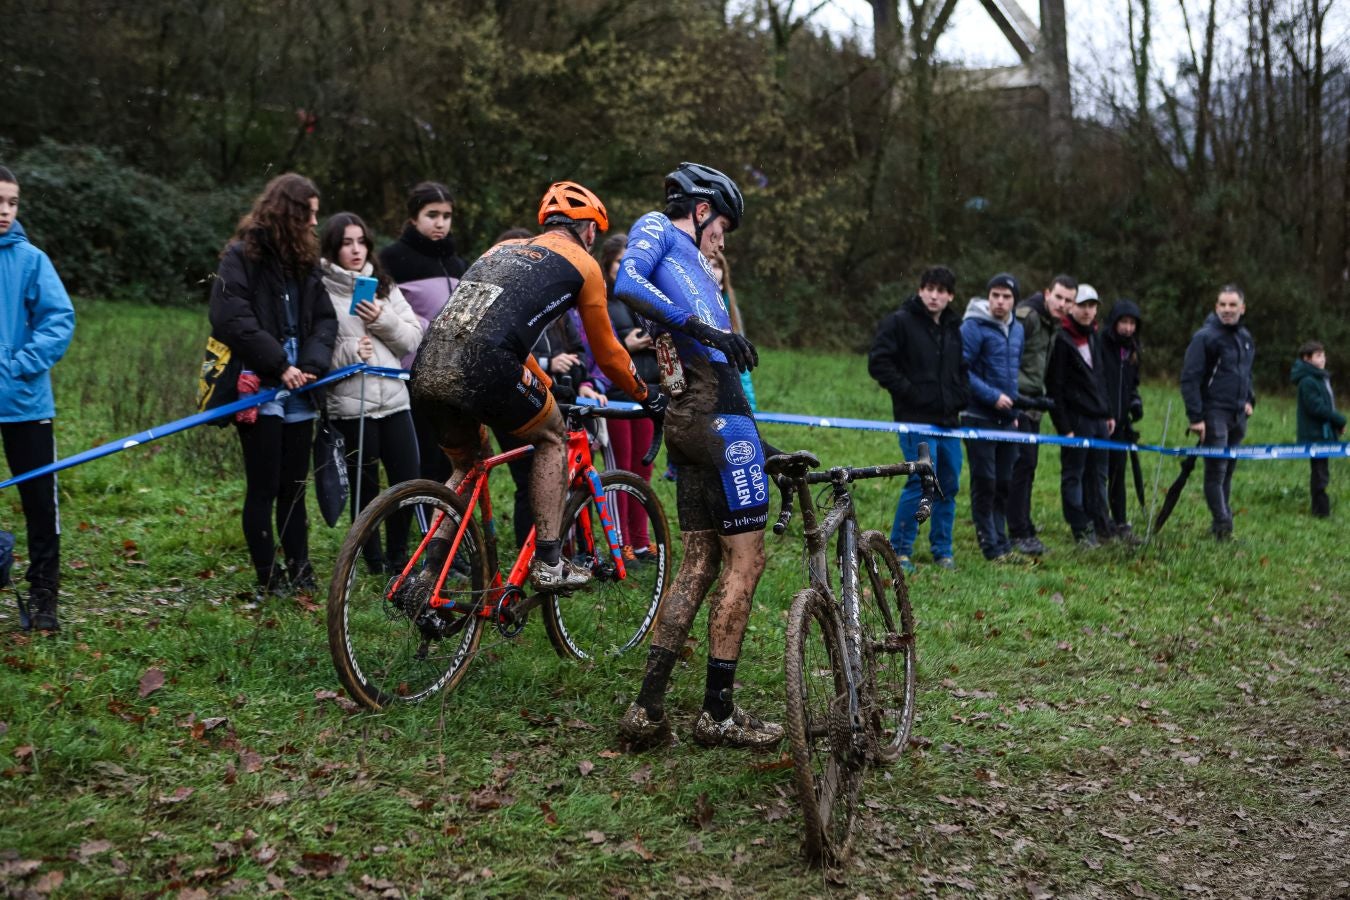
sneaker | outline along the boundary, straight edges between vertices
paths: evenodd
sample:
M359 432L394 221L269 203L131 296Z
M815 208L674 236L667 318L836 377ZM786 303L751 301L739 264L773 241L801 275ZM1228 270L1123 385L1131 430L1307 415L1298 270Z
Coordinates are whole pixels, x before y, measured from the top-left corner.
M629 752L635 752L669 744L673 738L668 718L664 717L652 719L645 708L634 701L619 722L618 731L621 740Z
M936 559L934 564L943 569L949 571L955 571L957 567L953 558L949 556L943 556Z
M537 558L531 563L530 574L531 587L538 593L551 593L571 591L582 587L590 581L591 573L569 560L561 560L556 564L551 566Z
M1115 526L1114 538L1128 546L1140 546L1144 541L1134 533L1130 524L1126 523L1120 523Z
M705 747L725 746L755 750L768 750L778 745L783 738L784 730L780 724L763 721L749 714L738 706L733 706L732 714L723 722L715 722L707 710L702 711L694 727L693 738L695 742Z
M291 589L295 591L314 595L318 589L316 578L312 568L308 560L287 560L286 567Z
M1035 561L1029 557L1010 550L991 558L990 562L1000 565L1023 566L1032 564Z
M1035 536L1030 536L1032 537L1016 539L1013 543L1015 549L1021 553L1030 556L1040 556L1047 552L1047 549L1041 540Z
M32 588L29 594L29 610L32 630L50 632L59 632L60 627L57 615L57 596L55 592L45 588Z
M908 555L899 555L898 560L902 572L907 576L913 576L916 572L916 566Z
M1076 542L1079 548L1089 550L1099 548L1101 545L1096 536L1093 532L1086 532L1076 537Z

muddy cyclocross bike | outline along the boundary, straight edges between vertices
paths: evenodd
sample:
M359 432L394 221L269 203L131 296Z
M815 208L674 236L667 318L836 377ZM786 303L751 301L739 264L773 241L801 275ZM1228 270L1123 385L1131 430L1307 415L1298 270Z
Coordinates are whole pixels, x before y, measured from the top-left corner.
M794 596L788 616L785 657L788 737L799 799L805 821L804 850L813 863L836 864L847 856L855 810L867 766L891 763L904 751L912 726L916 693L916 659L913 615L900 561L885 535L874 530L860 532L848 484L862 479L919 475L923 489L916 520L928 519L934 497L940 494L926 443L920 443L917 461L864 468L837 467L818 473L819 461L806 451L772 457L765 466L781 490L782 510L773 530L782 535L790 519L795 495L802 513L809 585ZM811 485L826 485L831 497L822 522L810 495ZM832 576L827 547L835 536L837 578Z
M498 547L488 483L491 470L533 452L529 445L476 462L456 490L431 480L412 480L391 486L365 508L350 528L336 561L327 602L328 644L341 682L355 701L376 710L397 702L419 702L458 685L479 649L484 630L493 626L504 641L519 635L531 610L542 605L546 631L558 656L587 660L622 654L641 642L652 627L670 581L670 535L663 507L648 482L625 470L596 471L585 420L647 417L645 410L562 405L567 431L568 491L564 506L562 554L591 572L591 582L572 594L525 594L536 538L533 528L505 578L498 566ZM384 556L395 563L373 567L364 563L362 549L386 536L392 545ZM437 533L450 536L449 552L440 560L429 547ZM619 502L627 504L632 533L622 532ZM663 435L659 418L648 458L654 457Z

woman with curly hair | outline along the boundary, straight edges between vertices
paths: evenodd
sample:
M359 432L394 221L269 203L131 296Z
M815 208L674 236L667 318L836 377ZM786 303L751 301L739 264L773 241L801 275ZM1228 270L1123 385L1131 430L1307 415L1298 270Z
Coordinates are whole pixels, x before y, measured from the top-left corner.
M337 330L335 315L320 274L316 229L319 193L311 180L290 172L272 179L239 223L234 236L223 251L210 296L210 319L214 336L241 360L240 395L266 388L283 387L294 391L329 371ZM309 559L305 487L309 472L316 410L310 394L292 394L236 415L247 487L242 516L244 535L256 573L258 601L291 589L311 592L317 587ZM278 566L272 521L274 516L285 558L285 570Z

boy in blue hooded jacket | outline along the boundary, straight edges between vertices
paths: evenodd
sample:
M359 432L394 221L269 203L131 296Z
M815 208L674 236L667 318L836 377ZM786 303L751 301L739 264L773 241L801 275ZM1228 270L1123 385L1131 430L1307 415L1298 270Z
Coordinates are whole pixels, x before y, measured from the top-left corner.
M50 464L55 460L53 421L55 410L49 370L64 355L74 331L74 311L69 296L46 254L31 244L17 218L20 188L12 171L0 165L0 433L9 470L16 475ZM59 587L59 517L55 475L48 475L18 485L27 528L29 594L20 598L20 628L58 631L57 598Z

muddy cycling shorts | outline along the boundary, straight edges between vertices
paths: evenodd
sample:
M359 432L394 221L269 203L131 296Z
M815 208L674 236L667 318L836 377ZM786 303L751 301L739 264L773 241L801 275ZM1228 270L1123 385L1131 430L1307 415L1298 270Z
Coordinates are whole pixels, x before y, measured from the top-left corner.
M556 403L548 389L511 351L474 343L463 343L444 356L420 354L414 364L410 384L410 395L419 415L432 425L439 445L452 455L476 453L481 445L481 424L519 436L533 430L552 413Z
M677 467L677 514L681 532L714 530L726 536L765 529L767 523L770 482L764 470L765 455L758 431L736 371L728 366L700 361L684 367L689 386L681 396L673 399L666 416L666 438L670 461Z

